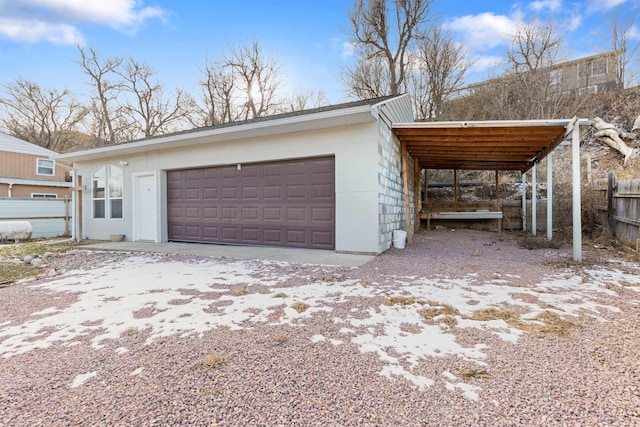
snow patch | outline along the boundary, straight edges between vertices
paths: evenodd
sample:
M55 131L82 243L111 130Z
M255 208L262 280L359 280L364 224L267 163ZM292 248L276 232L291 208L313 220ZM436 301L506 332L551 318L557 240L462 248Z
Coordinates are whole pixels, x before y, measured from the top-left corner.
M82 374L77 375L74 379L71 385L71 388L76 388L82 385L91 379L97 376L97 371L92 371L94 372L90 372Z

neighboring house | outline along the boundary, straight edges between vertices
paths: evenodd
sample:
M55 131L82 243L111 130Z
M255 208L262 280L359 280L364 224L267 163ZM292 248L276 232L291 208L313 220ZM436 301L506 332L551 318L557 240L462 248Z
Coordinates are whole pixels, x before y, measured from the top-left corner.
M608 52L560 63L549 67L550 75L551 92L555 94L567 94L574 93L578 95L607 93L617 89L617 60L618 56L616 52ZM472 84L450 94L449 99L453 100L472 95L486 86L500 84L508 77L498 77L493 79Z
M614 91L617 87L617 56L616 52L608 52L561 63L551 67L550 79L556 93L577 93L578 95L589 94L599 94Z
M57 153L14 137L0 133L0 197L17 198L62 198L71 196L70 168L55 162L53 158Z
M349 103L188 131L60 155L59 159L73 163L78 187L87 189L79 192L77 201L81 209L81 222L76 225L76 237L108 240L111 234L125 234L125 240L158 242L175 241L241 244L328 249L344 252L374 254L382 252L391 246L393 230L406 227L400 142L391 130L391 122L413 122L411 102L408 94ZM414 160L410 158L405 164L413 198Z

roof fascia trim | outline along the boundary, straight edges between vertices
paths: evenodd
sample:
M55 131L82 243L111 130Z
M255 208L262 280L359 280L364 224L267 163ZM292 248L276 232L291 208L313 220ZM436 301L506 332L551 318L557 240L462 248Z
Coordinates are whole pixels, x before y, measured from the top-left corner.
M94 159L129 152L140 152L142 147L148 150L159 149L172 143L177 143L182 146L188 146L191 142L196 145L201 138L214 138L214 141L224 140L233 140L256 136L251 133L261 129L274 129L275 131L267 135L274 135L292 132L286 126L309 122L309 130L319 128L323 126L314 127L312 123L344 116L369 114L367 121L375 122L377 118L373 112L371 105L363 105L344 109L326 111L310 114L306 114L276 119L203 130L162 136L87 150L55 155L56 159L73 161Z

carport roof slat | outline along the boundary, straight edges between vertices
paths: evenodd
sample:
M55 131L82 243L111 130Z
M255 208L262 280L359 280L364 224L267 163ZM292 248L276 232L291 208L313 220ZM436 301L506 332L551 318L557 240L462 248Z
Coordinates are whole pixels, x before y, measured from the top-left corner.
M445 122L392 123L392 128L398 139L406 144L407 150L424 168L433 169L488 170L518 170L524 173L554 149L565 139L566 129L571 120L530 120L524 121Z

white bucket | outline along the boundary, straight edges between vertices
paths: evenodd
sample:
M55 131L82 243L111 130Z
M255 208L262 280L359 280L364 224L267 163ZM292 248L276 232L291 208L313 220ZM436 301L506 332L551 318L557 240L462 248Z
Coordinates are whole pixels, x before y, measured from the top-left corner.
M394 230L393 233L393 246L399 249L404 249L407 236L407 232L403 230Z

